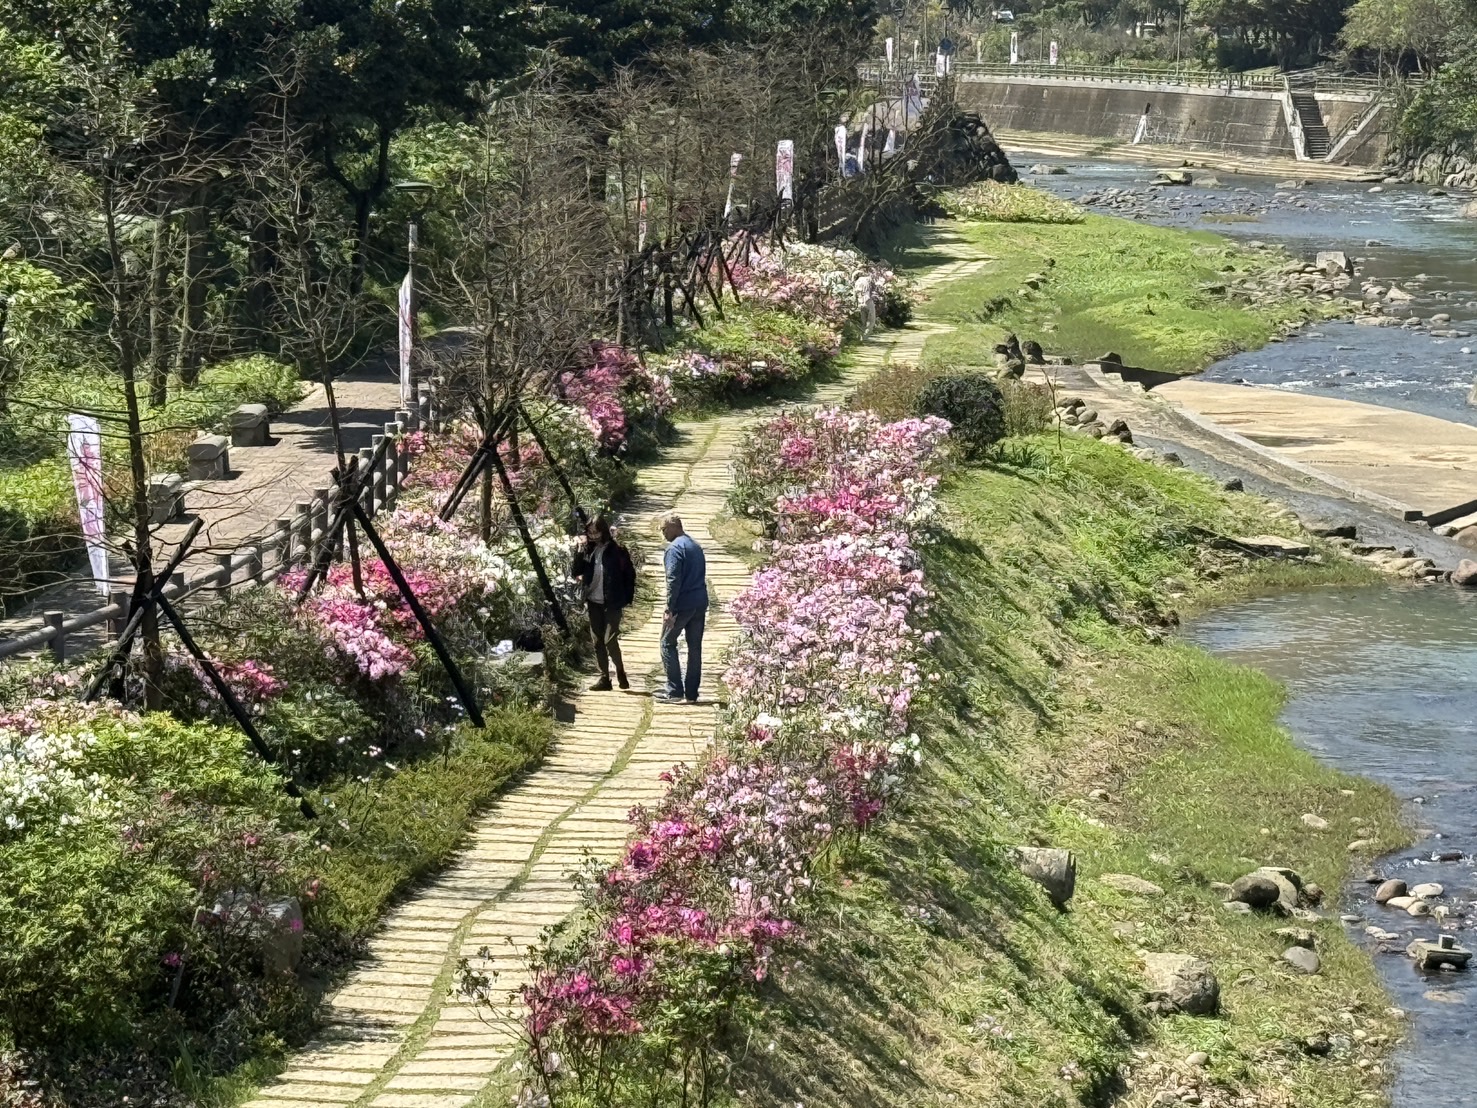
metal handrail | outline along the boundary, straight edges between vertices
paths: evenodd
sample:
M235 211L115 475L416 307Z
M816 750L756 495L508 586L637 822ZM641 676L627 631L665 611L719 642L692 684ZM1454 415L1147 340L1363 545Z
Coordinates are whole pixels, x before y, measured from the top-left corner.
M1364 75L1334 75L1313 69L1286 73L1213 71L1190 69L1160 69L1144 67L1065 64L1052 65L1039 61L1026 61L1014 64L997 62L973 63L954 60L951 64L951 74L957 79L987 77L1008 77L1070 81L1104 81L1242 90L1282 92L1291 87L1329 93L1349 92L1375 95L1394 87L1395 82L1385 77ZM901 80L914 74L912 63L895 63L891 68L875 62L860 66L860 76L867 81ZM936 86L937 76L931 72L917 72L920 87L926 90ZM1414 76L1400 80L1406 85L1419 85L1425 78Z

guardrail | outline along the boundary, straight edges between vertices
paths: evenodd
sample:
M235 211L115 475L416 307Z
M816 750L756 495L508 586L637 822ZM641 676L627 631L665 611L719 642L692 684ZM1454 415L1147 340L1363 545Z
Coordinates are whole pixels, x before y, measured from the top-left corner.
M309 564L329 538L328 528L337 494L335 488L318 488L311 499L295 503L293 512L274 519L269 534L249 541L233 551L216 553L214 566L192 574L176 573L163 590L165 597L175 603L208 590L223 595L234 588L270 583L294 568ZM409 472L409 455L400 445L404 435L423 427L440 432L446 423L432 386L423 383L416 408L397 410L395 422L384 424L384 434L373 436L372 445L357 452L359 469L370 474L361 493L361 505L372 518L394 502ZM0 642L0 660L45 647L56 660L65 660L68 636L106 623L109 637L119 636L130 615L131 590L120 589L110 592L107 603L92 611L70 617L60 611L44 612L40 627Z
M1284 92L1290 87L1331 94L1353 94L1378 95L1397 87L1396 81L1369 75L1336 75L1312 69L1286 73L1210 71L1191 69L1157 69L1140 67L1049 64L1038 61L1011 63L973 63L954 60L950 74L957 79L1007 77L1089 82L1099 81L1240 91ZM904 80L915 73L911 65L868 63L859 68L862 79L874 83ZM925 93L936 87L938 78L934 72L916 72L920 87ZM1423 77L1401 78L1398 84L1408 87L1421 85Z

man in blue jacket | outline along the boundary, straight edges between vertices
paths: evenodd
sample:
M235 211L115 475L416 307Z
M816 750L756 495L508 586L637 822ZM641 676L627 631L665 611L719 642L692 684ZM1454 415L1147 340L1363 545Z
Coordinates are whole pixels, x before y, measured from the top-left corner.
M669 545L665 553L666 603L660 649L666 676L666 689L657 699L670 703L697 703L701 675L702 641L709 599L707 590L705 557L702 548L684 532L681 518L674 513L664 517L661 525L662 535ZM685 681L677 650L677 638L686 634L687 666Z

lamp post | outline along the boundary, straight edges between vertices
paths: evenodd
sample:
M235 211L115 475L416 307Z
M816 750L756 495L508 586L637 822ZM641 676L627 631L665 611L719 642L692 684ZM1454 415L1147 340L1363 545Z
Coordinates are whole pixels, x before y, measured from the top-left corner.
M414 205L407 229L407 270L400 292L398 306L401 400L407 409L413 409L416 403L418 384L415 361L415 352L418 345L418 299L415 270L418 247L418 223L424 203L434 189L433 185L425 181L411 180L397 183L395 189L409 199Z

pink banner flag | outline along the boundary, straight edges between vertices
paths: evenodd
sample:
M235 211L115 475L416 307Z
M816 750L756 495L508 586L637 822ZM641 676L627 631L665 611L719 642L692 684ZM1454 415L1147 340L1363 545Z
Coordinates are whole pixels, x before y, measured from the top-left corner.
M110 575L110 568L106 545L101 441L99 424L94 417L73 414L68 416L69 430L67 448L79 509L81 527L96 588L101 595L107 595Z

